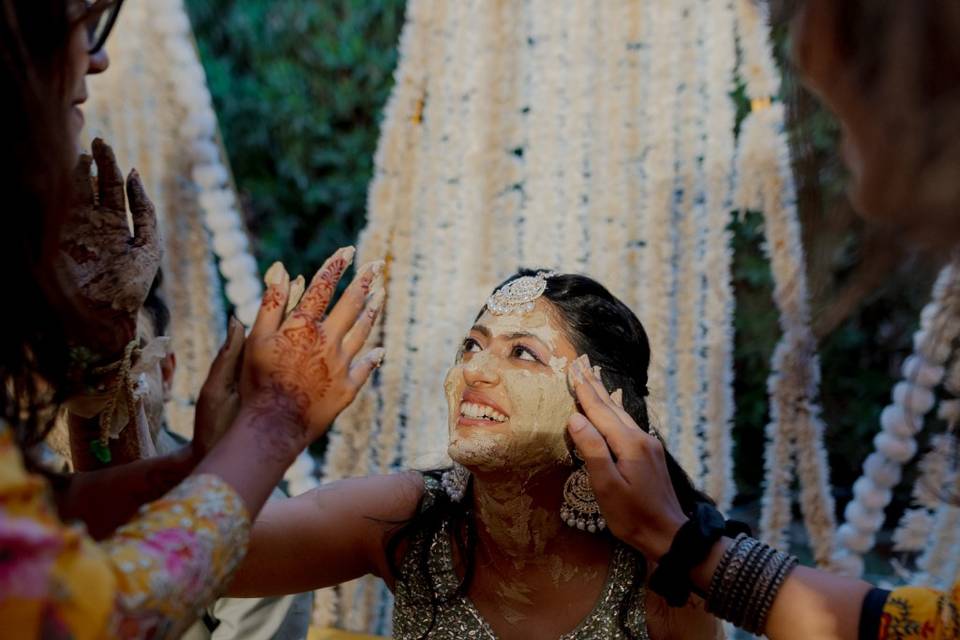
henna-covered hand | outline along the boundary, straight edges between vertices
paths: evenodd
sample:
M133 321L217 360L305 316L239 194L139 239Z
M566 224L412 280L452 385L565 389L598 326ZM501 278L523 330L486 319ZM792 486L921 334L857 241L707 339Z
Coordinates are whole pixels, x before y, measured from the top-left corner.
M355 360L370 333L384 300L383 289L379 279L384 263L378 262L365 265L329 314L324 317L340 279L352 262L355 249L348 247L337 251L317 273L292 311L286 314L288 300L291 294L290 276L280 264L275 264L267 273L268 285L256 320L246 343L240 393L244 405L278 416L278 421L298 425L301 432L293 436L301 441L290 443L301 447L323 434L338 414L352 401L363 384L382 359L383 350L377 347Z
M112 149L100 139L95 139L92 148L93 156L82 155L75 171L73 207L62 230L57 268L61 279L84 312L84 317L77 319L75 338L83 341L85 346L105 356L121 355L124 347L135 335L136 315L146 297L159 267L162 253L154 208L135 169L125 182ZM133 220L133 236L128 225L125 189ZM90 173L95 161L98 173L95 181Z

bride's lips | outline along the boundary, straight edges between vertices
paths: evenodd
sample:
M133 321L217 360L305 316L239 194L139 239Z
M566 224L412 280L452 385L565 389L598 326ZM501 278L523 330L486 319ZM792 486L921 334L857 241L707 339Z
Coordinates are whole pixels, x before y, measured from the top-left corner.
M486 418L480 418L468 417L458 413L457 426L479 426L488 427L501 425L509 419L509 415L504 411L494 402L488 399L481 394L469 389L463 393L461 400L461 406L466 403L470 404L481 405L488 407L504 417L503 421Z

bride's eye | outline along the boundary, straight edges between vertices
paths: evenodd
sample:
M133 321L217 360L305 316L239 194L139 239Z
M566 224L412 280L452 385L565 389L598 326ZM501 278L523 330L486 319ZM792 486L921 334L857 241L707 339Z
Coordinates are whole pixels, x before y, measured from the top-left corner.
M533 350L521 344L517 344L512 347L510 356L518 359L533 362L542 363Z
M480 352L482 348L478 341L468 336L463 342L461 348L461 352L466 353Z

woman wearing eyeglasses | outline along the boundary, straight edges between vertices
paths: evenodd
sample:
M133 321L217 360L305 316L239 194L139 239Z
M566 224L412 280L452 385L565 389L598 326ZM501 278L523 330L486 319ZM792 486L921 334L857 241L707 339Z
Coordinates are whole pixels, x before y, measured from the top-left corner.
M147 294L161 257L153 210L135 171L125 181L108 146L98 142L74 171L87 74L105 71L109 62L101 49L120 8L120 0L0 0L0 138L5 143L0 158L3 230L0 234L0 270L5 276L3 328L0 332L0 638L176 638L218 594L246 550L249 524L294 458L325 430L378 364L382 351L357 356L376 317L382 294L374 268L366 268L327 315L332 293L352 259L352 249L342 249L325 264L290 315L284 314L289 277L276 269L249 339L235 320L204 388L234 377L243 350L244 402L230 428L209 450L187 449L172 455L63 479L44 471L33 456L64 400L93 389L119 388L136 353L134 316ZM134 236L127 231L127 203L134 220ZM303 375L310 371L325 371L324 377ZM89 526L65 524L77 518ZM96 161L97 181L89 172Z

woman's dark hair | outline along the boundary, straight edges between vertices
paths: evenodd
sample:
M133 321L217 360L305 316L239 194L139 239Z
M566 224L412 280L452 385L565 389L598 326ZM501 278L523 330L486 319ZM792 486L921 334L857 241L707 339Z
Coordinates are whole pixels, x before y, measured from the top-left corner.
M563 322L566 335L578 354L587 354L592 365L601 367L601 378L608 391L622 389L624 409L645 432L651 429L646 403L650 348L648 339L640 321L632 311L597 281L583 275L563 274L549 277L543 296L554 306ZM418 510L418 515L395 530L388 539L387 551L392 573L398 581L403 579L399 567L401 546L416 536L431 536L445 525L451 533L460 558L465 562L464 577L453 597L465 594L474 574L476 531L472 510L472 482L462 502L454 503L442 491L429 505ZM689 477L667 451L666 458L670 478L684 512L690 514L700 502L714 503L710 498L695 488ZM415 550L422 555L416 561L422 572L427 573L429 544L419 544ZM536 275L539 271L523 269L499 285L497 289L519 277ZM429 604L435 617L436 608L445 603L434 599ZM434 470L426 473L438 479L444 470ZM622 625L626 612L627 598L620 613Z
M5 273L8 307L0 337L0 417L14 428L18 442L25 452L44 437L52 422L67 377L68 353L63 320L66 310L70 309L69 296L62 291L53 266L61 226L71 198L71 171L76 158L68 122L67 51L73 26L68 15L67 0L0 0L0 83L5 89L0 105L0 124L3 128L4 151L0 156L0 180L4 211L4 233L0 235L0 272Z

